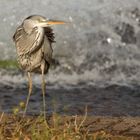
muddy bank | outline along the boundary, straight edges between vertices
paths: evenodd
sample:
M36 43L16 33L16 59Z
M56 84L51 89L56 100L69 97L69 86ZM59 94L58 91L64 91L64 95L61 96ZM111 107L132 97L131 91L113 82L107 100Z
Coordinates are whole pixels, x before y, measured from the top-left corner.
M63 130L63 128L65 124L66 121L68 125L69 124L74 124L74 123L76 119L77 127L83 121L80 132L81 131L89 130L88 131L88 133L92 134L93 133L103 131L107 134L110 134L114 136L124 136L129 138L133 138L133 140L140 140L140 117L109 117L103 116L105 117L98 116L86 117L86 120L84 117L86 116L59 116L59 124ZM0 128L4 127L5 136L8 135L10 136L10 132L15 129L14 127L19 123L20 124L29 122L26 125L26 129L28 129L30 125L31 125L36 122L36 120L37 116L31 117L33 116L27 116L24 118L21 116L17 116L10 114L0 114L1 118L0 119ZM52 116L46 118L50 126L53 126L54 121ZM9 132L9 133L5 133L8 132Z

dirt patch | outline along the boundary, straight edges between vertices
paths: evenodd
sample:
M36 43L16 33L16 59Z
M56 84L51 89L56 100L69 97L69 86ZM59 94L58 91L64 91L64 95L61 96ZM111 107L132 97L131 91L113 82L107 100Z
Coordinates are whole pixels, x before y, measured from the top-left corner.
M140 139L140 117L109 117L93 116L89 116L91 117L87 117L86 121L84 123L84 127L88 128L91 133L93 132L102 131L102 130L108 133L110 133L114 135L118 135L129 136L135 137ZM65 117L62 119L70 120L71 120L71 121L75 119L73 119L69 116ZM79 123L84 118L81 116L76 118Z

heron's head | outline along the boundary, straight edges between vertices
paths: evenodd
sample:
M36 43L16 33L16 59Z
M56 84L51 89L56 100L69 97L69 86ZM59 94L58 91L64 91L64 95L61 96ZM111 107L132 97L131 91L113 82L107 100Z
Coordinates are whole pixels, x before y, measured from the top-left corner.
M30 16L26 18L23 22L23 27L29 30L30 29L31 30L32 28L39 27L43 27L41 28L46 27L52 25L60 24L64 24L67 22L56 20L50 20L45 18L45 17L38 15L32 15L34 16Z

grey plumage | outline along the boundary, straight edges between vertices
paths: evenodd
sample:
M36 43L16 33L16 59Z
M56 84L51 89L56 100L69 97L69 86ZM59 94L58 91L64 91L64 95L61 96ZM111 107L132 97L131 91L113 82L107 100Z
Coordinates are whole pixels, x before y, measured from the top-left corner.
M26 71L28 72L32 72L41 73L41 71L40 67L43 60L45 63L45 69L44 71L46 74L52 61L52 55L53 51L52 47L52 43L55 42L54 39L54 35L53 30L49 27L43 27L41 31L36 27L32 28L32 29L30 33L26 32L26 25L24 28L24 23L18 27L13 37L17 51L18 62L21 68ZM28 18L23 21L30 19ZM36 16L35 16L35 17L39 18Z
M62 21L48 20L44 17L42 16L34 15L26 18L23 22L17 29L13 37L13 40L15 43L17 54L17 56L18 62L21 68L22 69L27 72L28 72L29 86L29 92L26 103L25 107L24 114L25 115L27 108L30 96L32 92L32 85L31 72L37 73L41 73L42 75L42 86L43 99L44 115L45 118L45 83L44 74L48 72L50 65L51 64L53 59L52 58L53 49L52 48L52 43L55 42L54 39L54 35L53 31L49 26L49 25L58 24L62 24L66 23Z

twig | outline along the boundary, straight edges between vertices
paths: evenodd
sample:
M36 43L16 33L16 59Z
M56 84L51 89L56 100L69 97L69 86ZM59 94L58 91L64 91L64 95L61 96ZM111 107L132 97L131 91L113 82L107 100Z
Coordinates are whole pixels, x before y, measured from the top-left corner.
M81 127L84 123L87 117L87 105L85 108L85 113L84 117L79 126L78 129L82 128Z
M4 113L3 111L0 117L0 122L1 122L4 115Z

